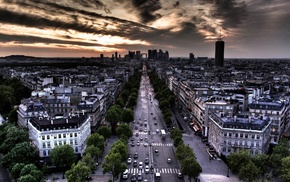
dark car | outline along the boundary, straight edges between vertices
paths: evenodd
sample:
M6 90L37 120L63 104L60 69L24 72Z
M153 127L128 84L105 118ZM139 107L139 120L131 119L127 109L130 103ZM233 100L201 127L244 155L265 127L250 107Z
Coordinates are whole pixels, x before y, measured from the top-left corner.
M133 174L131 177L131 182L136 182L137 180L136 174Z
M138 165L137 161L135 160L133 163L133 167L137 167Z
M138 157L138 153L135 153L133 157L135 159L139 158Z
M149 164L149 158L145 158L144 162L145 164Z
M135 145L135 144L132 140L131 147L134 147Z
M140 181L144 180L143 179L143 178L142 174L138 174L137 180Z

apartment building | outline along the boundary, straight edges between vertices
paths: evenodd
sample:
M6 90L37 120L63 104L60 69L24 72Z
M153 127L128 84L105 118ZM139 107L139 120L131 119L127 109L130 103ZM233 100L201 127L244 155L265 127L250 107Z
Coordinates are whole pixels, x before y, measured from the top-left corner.
M211 145L220 157L222 155L227 156L231 153L236 152L240 150L245 150L249 151L251 155L259 154L268 152L269 147L271 138L270 129L271 122L269 117L265 115L262 117L257 117L259 118L252 117L246 113L237 114L232 117L223 115L219 112L215 113L211 112L209 118L209 129L208 140Z
M286 127L288 123L287 118L289 105L290 104L285 101L280 100L276 100L264 97L252 102L249 106L249 111L251 116L254 117L262 117L267 114L270 118L271 122L271 143L276 144L278 143L279 139L286 128L284 127Z
M32 117L28 123L29 135L32 142L37 148L39 152L40 157L44 160L48 159L50 152L54 147L67 144L73 147L75 154L82 155L86 147L86 141L91 132L90 122L90 118L85 115L76 114L65 118L60 116L54 118L46 117Z

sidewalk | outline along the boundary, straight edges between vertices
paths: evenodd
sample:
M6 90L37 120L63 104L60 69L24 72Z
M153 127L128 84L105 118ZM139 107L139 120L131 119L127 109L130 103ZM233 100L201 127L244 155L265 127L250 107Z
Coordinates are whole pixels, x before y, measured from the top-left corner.
M108 153L113 143L119 139L115 136L112 136L107 142L107 147L106 145L105 150L103 155L99 160L99 164L97 168L94 172L94 173L90 175L92 178L93 179L89 181L91 182L108 182L111 178L112 180L112 175L107 173L103 175L101 163L103 162L104 158ZM46 182L67 182L67 179L62 179L63 173L54 173L45 177Z

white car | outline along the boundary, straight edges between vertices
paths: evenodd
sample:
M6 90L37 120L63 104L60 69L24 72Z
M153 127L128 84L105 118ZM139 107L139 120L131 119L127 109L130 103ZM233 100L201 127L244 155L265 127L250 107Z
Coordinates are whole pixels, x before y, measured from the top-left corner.
M127 164L131 164L132 162L132 158L128 158L127 160Z
M171 163L171 158L168 158L167 161L169 163Z
M148 165L146 166L145 167L145 173L149 173L150 169Z
M144 143L143 146L146 147L148 146L148 143Z
M138 167L139 169L143 169L143 162L139 162L139 166Z
M140 143L141 142L137 141L137 146L141 145L140 144Z

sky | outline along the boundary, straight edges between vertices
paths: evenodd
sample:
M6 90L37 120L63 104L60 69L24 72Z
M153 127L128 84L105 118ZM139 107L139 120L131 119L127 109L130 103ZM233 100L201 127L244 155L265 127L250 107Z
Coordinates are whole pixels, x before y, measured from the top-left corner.
M170 57L188 57L191 52L197 57L214 57L215 47L215 41L221 37L225 42L225 58L290 58L290 0L284 0L0 0L0 56L17 55L22 55L42 57L99 57L101 53L109 57L117 51L122 57L130 51L135 51L139 50L143 53L147 53L149 49L168 51Z

